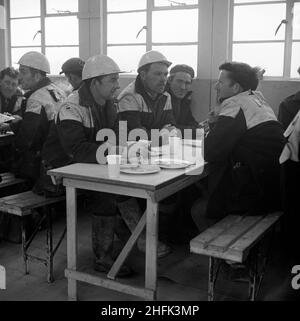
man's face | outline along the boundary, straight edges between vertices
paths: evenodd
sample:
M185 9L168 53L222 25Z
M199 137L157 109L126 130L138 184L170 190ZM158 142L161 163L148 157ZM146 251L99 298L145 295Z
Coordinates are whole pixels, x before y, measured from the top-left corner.
M163 93L164 92L168 74L168 66L162 63L153 63L153 65L152 63L148 72L141 72L141 77L143 81L146 88L147 89L151 92L157 94Z
M169 82L170 88L176 97L180 99L184 98L186 94L190 91L192 82L192 78L190 74L186 72L177 72Z
M102 78L101 81L97 81L96 83L96 87L97 93L100 97L106 101L107 100L111 100L115 98L116 98L118 89L120 88L119 81L119 74L115 73L117 74L114 74L108 75Z
M13 78L7 75L6 74L2 80L0 80L0 90L4 97L9 99L16 93L18 85L18 80L17 78Z
M68 73L65 74L65 75L68 81L72 86L74 90L77 90L80 86L82 82L82 81L81 77L78 76L74 74Z
M19 77L21 86L24 90L28 90L34 88L38 82L39 80L36 74L32 73L29 67L21 65L20 64L19 73Z
M217 92L217 100L220 102L237 94L237 87L235 83L229 78L229 72L225 70L222 70L219 75L218 81L217 82L215 86L215 88Z

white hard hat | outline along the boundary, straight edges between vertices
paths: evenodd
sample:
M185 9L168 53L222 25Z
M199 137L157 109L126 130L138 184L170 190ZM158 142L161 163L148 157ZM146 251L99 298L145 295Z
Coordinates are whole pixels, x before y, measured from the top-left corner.
M142 67L149 64L158 62L165 63L168 67L173 63L169 61L168 61L166 57L161 53L157 51L152 50L147 52L141 57L141 58L139 62L138 69L138 70Z
M46 57L46 56L39 52L31 51L26 53L19 59L18 64L26 66L32 68L48 73L50 73L50 65L48 60Z
M105 55L95 55L97 56L90 57L86 62L83 69L82 74L82 79L84 80L106 75L117 73L122 73L125 71L121 71L119 67L115 61L109 57Z

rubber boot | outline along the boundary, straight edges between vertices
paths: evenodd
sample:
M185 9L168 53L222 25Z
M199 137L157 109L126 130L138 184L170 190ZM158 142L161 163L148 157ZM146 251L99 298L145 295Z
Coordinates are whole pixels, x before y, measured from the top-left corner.
M108 273L112 266L114 262L112 255L114 239L115 216L102 216L92 215L92 243L94 255L95 255L94 268L96 271ZM123 264L120 270L117 275L119 277L123 277L131 275L133 272L129 267Z
M139 221L142 215L138 202L135 198L130 198L130 199L122 202L118 202L118 207L121 215L126 224L131 232L133 232ZM160 258L167 256L171 252L171 248L167 245L159 241L158 240L157 257ZM145 254L146 242L146 234L144 230L138 239L137 244L138 249Z

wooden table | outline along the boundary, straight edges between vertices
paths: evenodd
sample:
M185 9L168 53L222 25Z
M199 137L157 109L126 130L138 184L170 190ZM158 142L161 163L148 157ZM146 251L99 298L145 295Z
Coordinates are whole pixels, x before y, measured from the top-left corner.
M147 300L156 300L157 292L157 258L158 224L159 202L164 199L194 183L206 175L203 159L199 164L193 165L187 169L173 170L162 170L158 173L145 175L139 175L121 174L118 179L109 178L107 166L95 164L75 164L49 171L48 174L54 176L62 178L66 191L67 213L67 268L64 275L68 278L68 296L69 300L77 300L77 280L91 284L100 286L143 298ZM77 270L77 216L76 193L76 189L83 189L142 198L147 200L147 208L131 236L109 272L105 278L90 274L81 272ZM117 273L127 257L145 226L146 226L146 252L145 275L145 287L141 288L121 283L115 280Z

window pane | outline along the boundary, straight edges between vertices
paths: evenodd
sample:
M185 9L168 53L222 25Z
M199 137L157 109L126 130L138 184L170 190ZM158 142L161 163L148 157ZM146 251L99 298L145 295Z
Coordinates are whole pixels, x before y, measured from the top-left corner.
M46 38L46 45L76 45L79 43L78 26L78 19L74 15L69 17L49 17L45 19Z
M113 46L107 48L107 55L109 56L117 62L122 71L132 72L137 73L137 71L138 63L141 57L146 51L146 46Z
M146 13L139 12L137 13L111 14L108 15L107 27L108 33L107 37L108 43L112 44L119 43L146 43L146 30L142 30L137 39L137 33L146 25Z
M19 67L18 62L21 57L21 56L30 51L36 51L41 52L41 47L31 47L29 48L11 48L11 63L14 68L18 69Z
M198 9L191 9L189 10L183 10L161 11L153 12L153 42L196 42L198 33Z
M107 11L120 11L135 10L146 9L146 0L132 0L128 1L120 0L107 0Z
M61 67L64 62L70 58L79 56L79 48L77 47L54 47L48 48L46 46L46 55L49 60L51 69L51 74L57 74L61 71Z
M24 0L10 0L10 18L21 17L40 16L40 0L26 0L26 4L25 6Z
M279 1L283 1L281 0L235 0L234 3L244 3L259 2L268 2L273 1L271 2Z
M300 3L295 3L294 8L293 28L293 39L300 39Z
M153 46L153 50L155 50L159 51L165 55L167 59L171 61L172 62L172 66L171 67L177 64L185 64L189 65L194 68L196 74L197 68L197 46L195 45L189 45L187 46Z
M234 18L233 37L234 41L249 40L283 40L285 36L285 26L283 24L275 37L275 32L277 28L281 21L286 18L286 4L267 4L265 5L237 6L234 11Z
M46 0L47 13L50 14L65 13L78 12L78 0Z
M299 74L298 74L297 70L300 66L300 42L295 42L294 44L293 42L292 53L291 70L291 77L299 78Z
M255 66L260 66L266 70L265 76L283 76L284 47L284 43L257 43L255 44L233 44L233 61L238 61L247 63L254 67Z
M198 5L198 0L185 0L179 1L181 0L176 1L164 0L155 0L154 3L156 7L167 6L176 6L193 5Z
M41 45L41 34L36 32L41 31L40 18L33 18L31 19L25 19L11 20L11 45L14 46L26 46L30 45L34 46L34 45L38 46Z

